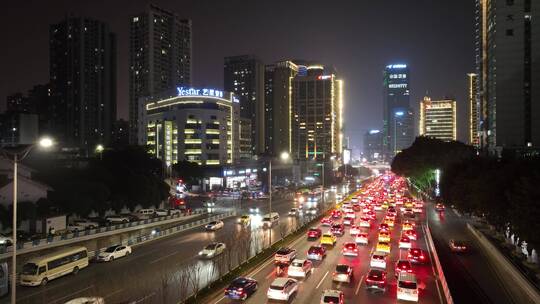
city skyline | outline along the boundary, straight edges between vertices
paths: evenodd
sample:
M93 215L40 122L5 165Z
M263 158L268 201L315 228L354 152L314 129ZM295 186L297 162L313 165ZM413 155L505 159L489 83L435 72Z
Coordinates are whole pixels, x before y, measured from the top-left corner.
M273 19L266 12L281 11L285 3L263 6L256 10L255 6L238 1L225 4L216 4L210 11L202 4L188 1L183 8L169 1L160 1L155 4L193 21L193 85L222 87L223 57L251 53L257 55L266 64L281 60L300 58L312 59L335 67L347 84L359 84L345 88L345 101L344 134L350 137L351 145L357 152L361 147L362 135L367 129L382 128L382 122L377 118L382 116L382 99L380 88L384 66L392 62L406 62L411 68L413 74L411 87L415 89L411 93L413 112L417 112L418 102L426 92L438 96L451 96L456 98L460 109L458 127L459 140L466 141L466 121L467 83L463 76L474 67L473 30L474 26L473 9L475 3L427 4L419 8L388 0L386 5L376 4L368 6L364 4L346 3L337 9L326 3L310 6L309 11L328 11L332 20L342 19L342 23L328 23L336 26L324 26L295 13L295 23L301 23L307 26L290 28L287 16ZM2 51L2 58L25 56L24 46L43 51L40 55L29 58L34 69L30 77L27 70L7 63L7 69L1 74L2 82L0 89L1 109L5 108L4 102L7 96L19 91L25 92L34 85L47 82L47 38L42 37L49 25L57 22L68 12L78 15L97 19L109 24L112 31L118 36L118 118L128 118L128 85L129 17L145 9L147 2L124 3L119 2L110 5L111 10L102 10L99 4L75 3L58 3L41 7L39 3L31 9L13 6L14 11L25 11L27 16L34 16L32 25L16 29L8 34L8 41L15 41L20 34L28 37L15 52L6 49ZM388 31L388 27L409 21L409 16L416 11L425 11L427 20L413 22L409 31ZM248 16L241 22L220 22L227 18L219 16L224 11L232 14L225 14L229 20L235 20L235 16ZM287 5L291 12L303 11L301 3ZM386 17L373 20L369 11L384 13ZM429 78L430 73L444 71L439 78ZM456 19L452 14L458 11L468 17ZM208 18L222 25L218 28L207 22ZM241 26L250 22L257 25L252 29ZM352 42L349 37L366 37ZM376 24L368 30L362 24ZM281 28L288 28L287 35L282 35ZM424 27L431 21L435 28ZM227 33L240 33L226 38ZM312 38L315 32L319 32L318 38ZM52 13L42 14L43 8ZM403 47L395 48L394 43L398 43ZM369 19L360 22L362 16ZM434 35L441 31L446 35ZM113 8L122 6L122 11ZM447 49L447 44L456 46ZM261 18L267 22L256 22ZM388 6L395 8L387 11ZM437 20L446 20L444 24Z

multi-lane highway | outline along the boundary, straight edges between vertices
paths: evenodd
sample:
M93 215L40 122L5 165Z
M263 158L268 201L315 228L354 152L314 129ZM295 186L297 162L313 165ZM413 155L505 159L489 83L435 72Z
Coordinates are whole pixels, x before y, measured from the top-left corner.
M219 260L219 265L211 260L200 260L197 253L205 246L213 241L223 242L232 248L239 245L239 240L248 235L252 240L249 244L251 252L258 251L268 244L268 229L258 228L256 223L247 228L236 223L237 217L225 219L223 228L215 232L207 232L201 227L144 244L133 248L133 255L107 263L93 263L75 275L69 275L50 282L44 287L17 287L17 303L62 303L73 298L85 296L102 296L109 303L128 303L133 300L139 303L175 303L195 290L205 285L210 280L214 280L227 268L231 268L241 262L243 252L236 250L233 257ZM292 199L275 199L271 208L282 216L281 223L272 229L272 240L274 241L307 219L287 217L287 213L294 204ZM245 210L252 206L258 206L262 214L268 211L268 205L266 200L244 202L241 207ZM1 303L7 303L8 299L2 299ZM246 229L252 229L251 234Z
M378 211L376 224L372 225L369 235L369 245L360 247L358 257L343 257L341 250L345 242L355 241L346 228L345 236L339 237L335 247L329 249L326 258L320 262L314 262L314 272L306 278L299 280L300 284L299 291L290 302L295 303L319 303L322 292L326 289L337 289L343 291L345 296L345 303L396 303L397 284L394 275L394 266L397 260L406 258L407 250L398 248L398 240L401 233L399 212L394 229L391 233L391 252L388 258L387 268L388 278L388 287L385 293L373 293L367 290L365 284L365 279L370 267L370 258L376 244L378 235L378 225L384 216L385 211ZM442 295L435 282L435 270L429 259L428 263L421 265L412 265L417 277L420 291L419 296L421 303L443 303ZM258 291L249 298L245 303L268 303L266 292L273 280L277 277L272 258L264 264L247 275L258 281L259 285ZM332 275L338 262L354 266L354 280L349 284L332 282ZM309 241L306 236L302 236L293 242L290 247L295 248L298 252L298 258L305 258L309 247L319 243L319 241ZM425 232L422 227L425 223L425 217L423 213L418 218L418 240L413 242L413 247L418 247L428 252L432 256L426 241ZM210 300L206 303L218 304L233 303L221 294ZM321 227L324 233L328 227Z

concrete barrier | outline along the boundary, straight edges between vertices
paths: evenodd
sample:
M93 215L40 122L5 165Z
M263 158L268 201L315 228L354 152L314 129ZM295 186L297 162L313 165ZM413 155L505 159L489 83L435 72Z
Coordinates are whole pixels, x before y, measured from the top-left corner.
M446 279L435 247L433 241L429 225L425 225L425 234L431 251L433 256L433 262L435 263L435 267L437 271L437 275L436 280L441 284L443 291L444 297L446 301L446 304L453 304L453 300Z
M531 301L527 303L540 303L540 294L533 284L517 269L515 267L499 250L480 232L469 223L467 223L467 228L476 239L493 263L499 266L498 269L502 270L509 281L515 282L512 286L521 290L520 295L526 295Z

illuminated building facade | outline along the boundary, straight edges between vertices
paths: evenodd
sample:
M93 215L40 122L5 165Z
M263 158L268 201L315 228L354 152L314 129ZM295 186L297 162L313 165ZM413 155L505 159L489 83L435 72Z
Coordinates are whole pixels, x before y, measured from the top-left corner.
M478 148L480 146L479 137L479 111L478 89L477 74L470 73L467 74L468 78L468 96L469 114L469 118L468 122L469 126L469 144L474 146Z
M201 89L177 87L177 96L151 100L145 100L140 106L140 114L143 123L139 127L139 145L147 145L149 153L164 161L169 166L181 160L186 160L203 165L223 165L236 163L239 159L240 143L240 110L239 101L234 94L212 89Z
M300 67L291 61L282 61L265 67L265 148L265 152L271 155L278 156L284 151L291 152L291 127L292 119L291 115L292 103L292 80L298 73Z
M423 136L431 137L447 141L457 140L456 115L456 100L444 100L432 101L431 98L426 96L420 103L420 125L419 134Z
M501 156L502 150L509 150L527 154L540 152L540 87L534 84L540 83L540 63L537 59L539 55L540 41L537 37L540 33L540 23L536 22L540 17L540 2L535 0L508 1L482 0L476 0L476 47L476 71L479 83L480 119L481 130L480 137L481 146L491 154Z
M363 145L364 145L363 154L367 161L371 162L374 161L382 161L383 157L383 133L377 129L373 129L365 133Z
M240 146L239 151L239 155L240 159L244 160L251 159L253 154L252 153L252 130L251 119L245 118L240 117L239 122L239 142Z
M130 17L129 24L130 29L129 78L129 107L130 143L134 145L137 141L139 121L139 101L143 98L159 95L167 91L174 91L175 87L179 85L191 86L192 26L191 20L180 18L174 13L150 4L147 10L139 14Z
M265 127L264 122L264 64L254 56L250 55L225 57L224 62L224 90L234 93L238 98L240 102L240 117L250 120L251 134L251 155L257 155L264 152Z
M292 99L291 112L292 124L290 129L291 135L291 153L293 158L299 160L326 160L333 156L341 156L343 145L342 140L343 84L342 80L338 79L334 73L326 74L324 66L316 65L307 66L307 74L303 76L298 75L292 79Z
M383 131L383 147L386 160L391 160L395 154L411 145L414 139L413 114L410 105L410 78L409 69L406 64L391 64L386 66L383 75Z

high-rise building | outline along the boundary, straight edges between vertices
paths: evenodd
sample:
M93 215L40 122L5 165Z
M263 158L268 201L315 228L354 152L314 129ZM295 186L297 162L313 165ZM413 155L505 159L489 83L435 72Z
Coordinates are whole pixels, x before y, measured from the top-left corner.
M123 119L120 119L115 122L113 130L113 136L111 145L116 148L123 148L129 145L129 122Z
M291 115L292 103L292 80L298 73L298 66L291 61L282 61L271 65L267 65L265 69L265 141L265 152L271 155L277 156L284 151L291 152L291 129L292 119Z
M50 26L50 93L54 101L49 109L51 122L51 134L61 143L67 146L93 150L96 144L109 144L113 124L116 119L116 37L105 23L90 18L69 16L58 23Z
M410 78L409 69L406 64L391 64L386 66L383 75L384 78L383 83L383 143L385 158L389 160L400 151L410 146L414 139L413 117L412 110L410 106Z
M179 18L176 14L150 4L146 11L130 17L129 91L129 107L130 141L131 145L137 143L138 128L142 125L138 115L139 103L142 98L161 95L166 92L174 93L176 86L190 86L192 78L191 72L192 58L192 25L191 20Z
M239 121L239 130L240 128L239 135L239 159L245 160L252 159L253 154L252 151L252 130L251 119L247 118L243 118L241 117Z
M479 133L480 129L479 120L479 112L478 87L477 74L473 73L468 73L468 94L469 116L468 125L469 139L468 137L469 144L479 148Z
M242 118L250 119L251 131L251 154L254 155L264 153L265 147L264 141L265 137L265 122L264 81L265 67L263 63L254 56L250 55L244 55L240 56L224 57L224 90L234 93L240 101L240 114Z
M19 92L18 92L11 95L7 96L6 101L6 112L17 113L35 113L36 111L32 104L30 102L29 98L21 93Z
M148 147L149 153L162 160L169 166L183 160L195 162L201 165L221 165L234 164L239 160L240 116L239 101L233 94L213 89L202 89L177 87L177 96L171 97L161 97L145 100L140 105L140 117L144 122L145 128L139 128L139 143Z
M374 161L383 161L383 133L377 129L373 129L365 133L364 138L363 147L364 145L363 154L367 161L371 162Z
M322 65L309 65L307 69L307 76L296 75L292 80L292 96L291 115L292 125L290 129L291 149L293 158L299 160L326 160L333 156L341 157L343 145L342 125L343 89L343 82L333 73L328 73Z
M540 62L535 59L539 57L540 41L537 37L540 33L540 23L532 21L540 18L540 2L533 0L513 1L476 0L476 62L479 86L481 136L480 140L481 144L489 153L500 155L503 149L518 151L533 150L540 151L540 87L534 84L540 83Z
M33 114L21 112L7 112L0 115L0 147L8 146L13 147L20 145L26 145L35 143L38 139L38 114Z
M457 140L456 109L456 101L448 99L444 100L433 100L429 97L425 96L423 100L420 103L420 117L419 134L423 136L431 137L447 141Z

